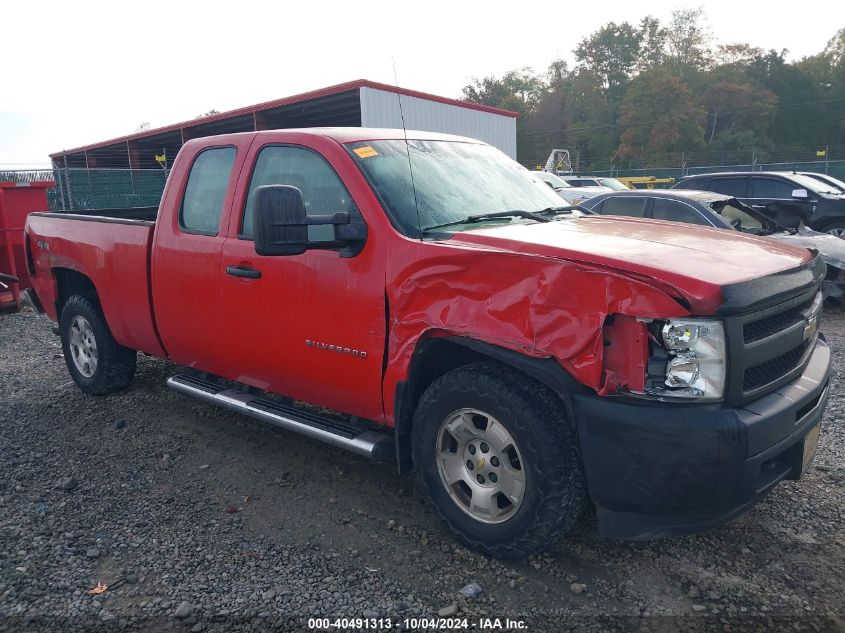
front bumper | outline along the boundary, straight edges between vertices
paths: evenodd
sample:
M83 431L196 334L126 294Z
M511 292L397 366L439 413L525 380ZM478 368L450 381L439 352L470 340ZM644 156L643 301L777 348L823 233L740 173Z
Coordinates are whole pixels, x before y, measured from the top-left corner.
M575 396L575 409L580 446L591 497L596 506L600 532L608 537L633 541L686 534L712 528L732 520L761 500L780 480L800 478L804 437L820 422L828 398L831 355L829 345L820 337L801 376L764 396L735 409L716 405L689 406L591 395Z

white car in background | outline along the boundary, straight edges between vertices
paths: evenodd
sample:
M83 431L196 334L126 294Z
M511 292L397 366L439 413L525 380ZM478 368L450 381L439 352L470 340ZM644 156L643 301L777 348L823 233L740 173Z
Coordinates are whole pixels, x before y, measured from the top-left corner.
M585 200L597 195L614 191L610 187L602 186L586 186L574 187L561 177L550 172L540 171L530 172L544 183L550 187L568 203L572 205L578 204Z
M564 175L560 177L573 187L579 188L589 187L587 188L601 187L608 188L615 191L627 191L631 189L615 178L595 176L586 176Z

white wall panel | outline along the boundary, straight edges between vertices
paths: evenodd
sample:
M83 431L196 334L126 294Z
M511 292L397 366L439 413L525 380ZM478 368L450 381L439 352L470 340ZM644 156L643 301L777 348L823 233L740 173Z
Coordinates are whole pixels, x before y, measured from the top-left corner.
M512 158L516 159L516 118L410 96L401 95L406 127L410 129L460 135L478 139L496 147ZM361 91L362 127L401 128L402 122L397 93L389 92L362 86Z

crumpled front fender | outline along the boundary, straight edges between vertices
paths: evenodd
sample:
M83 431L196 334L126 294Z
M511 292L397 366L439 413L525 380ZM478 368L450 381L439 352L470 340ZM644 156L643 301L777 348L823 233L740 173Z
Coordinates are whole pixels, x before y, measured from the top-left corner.
M389 341L384 390L386 412L392 412L392 393L396 383L406 379L414 349L423 337L434 335L466 336L535 357L550 357L558 362L580 383L600 393L612 393L625 384L624 372L617 368L605 368L605 327L610 315L646 318L662 318L688 315L689 311L666 291L616 271L549 258L500 252L455 250L447 249L443 256L418 260L397 271L394 279L402 281L394 286L388 283L388 298L390 306Z

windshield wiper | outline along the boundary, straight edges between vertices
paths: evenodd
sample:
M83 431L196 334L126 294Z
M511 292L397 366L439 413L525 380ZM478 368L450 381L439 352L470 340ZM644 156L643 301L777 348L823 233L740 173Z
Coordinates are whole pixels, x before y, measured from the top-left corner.
M550 219L539 214L521 210L514 210L512 211L496 212L472 215L464 219L426 227L422 230L427 231L458 225L473 223L502 218L519 217L534 220L540 222L549 222Z
M548 207L536 212L536 213L544 215L555 215L559 213L570 213L575 210L579 211L586 214L594 214L595 212L580 205L568 205L562 206Z

